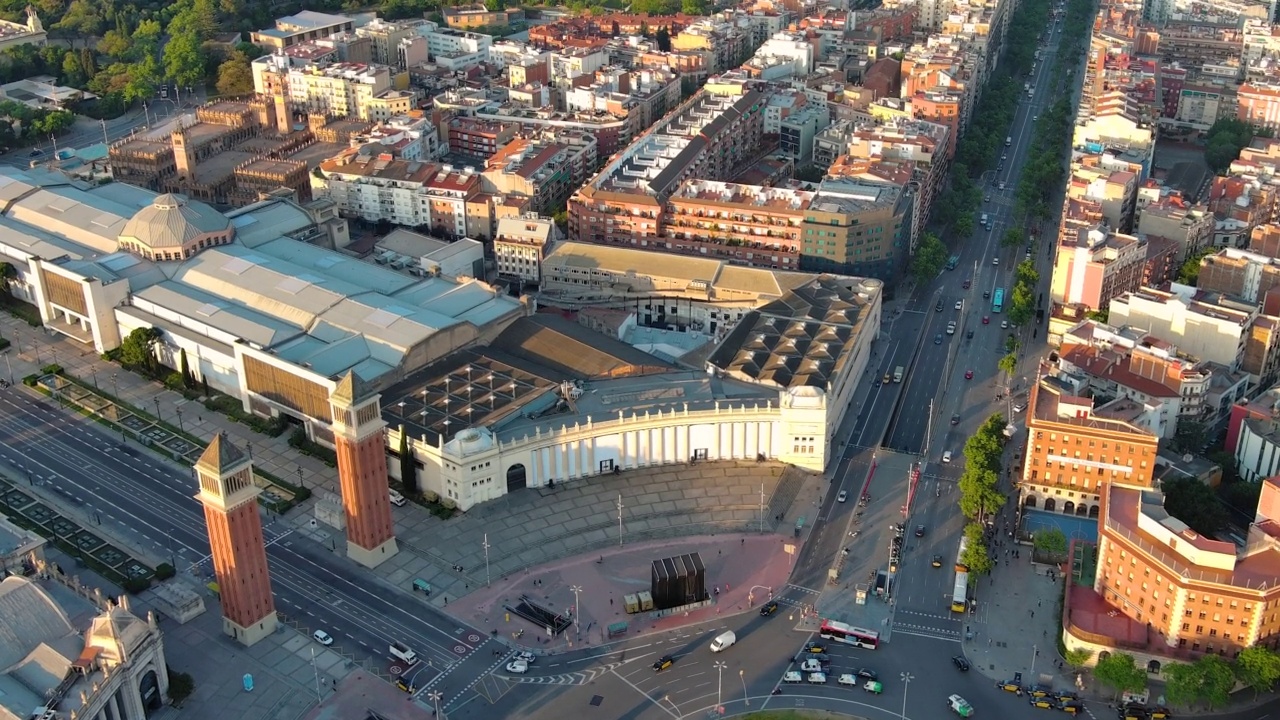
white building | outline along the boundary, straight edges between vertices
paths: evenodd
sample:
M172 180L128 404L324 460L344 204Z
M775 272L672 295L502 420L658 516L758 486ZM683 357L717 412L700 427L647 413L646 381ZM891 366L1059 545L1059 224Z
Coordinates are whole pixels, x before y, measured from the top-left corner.
M542 264L544 256L560 238L559 230L551 219L532 214L516 218L503 218L499 220L496 234L493 243L493 251L499 277L512 278L524 283L539 284L542 278Z
M130 612L127 594L119 602L98 609L82 597L68 592L60 594L75 608L65 608L39 584L17 575L0 581L0 655L0 720L83 718L87 720L145 720L166 703L169 684L163 640L153 613L145 621ZM71 619L72 611L78 618L87 613L94 615L85 626L77 626ZM58 708L49 715L40 714L45 707Z
M1108 322L1115 327L1132 326L1175 345L1184 352L1201 360L1215 362L1233 369L1238 367L1243 354L1250 326L1258 311L1256 306L1249 307L1222 299L1213 304L1193 299L1195 289L1174 284L1172 293L1144 287L1137 292L1123 294L1110 302Z
M492 44L492 36L447 28L440 28L431 23L425 23L417 29L427 41L430 59L438 64L451 63L460 63L465 67L485 62L489 59L489 50Z

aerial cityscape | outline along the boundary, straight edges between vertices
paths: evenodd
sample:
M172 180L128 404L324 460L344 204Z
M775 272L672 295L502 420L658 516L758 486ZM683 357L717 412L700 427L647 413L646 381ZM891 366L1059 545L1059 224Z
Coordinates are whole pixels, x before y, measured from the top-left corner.
M564 720L1037 718L1044 712L1126 720L1268 718L1280 705L1280 33L1275 0L571 0L566 3L312 2L38 0L0 7L0 251L0 720Z

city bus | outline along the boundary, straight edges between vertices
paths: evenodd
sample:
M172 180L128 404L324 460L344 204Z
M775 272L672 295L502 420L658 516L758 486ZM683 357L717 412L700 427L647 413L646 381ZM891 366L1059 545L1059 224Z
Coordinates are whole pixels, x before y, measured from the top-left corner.
M964 557L967 547L967 537L962 537L960 543L955 565L955 580L951 608L952 612L963 613L967 608L968 567L964 562Z
M820 638L857 646L866 649L877 649L879 638L877 631L861 628L830 620L824 620L820 630Z
M1003 308L1004 300L1004 294L1005 292L1003 288L995 288L993 296L992 305L993 313L1001 313Z

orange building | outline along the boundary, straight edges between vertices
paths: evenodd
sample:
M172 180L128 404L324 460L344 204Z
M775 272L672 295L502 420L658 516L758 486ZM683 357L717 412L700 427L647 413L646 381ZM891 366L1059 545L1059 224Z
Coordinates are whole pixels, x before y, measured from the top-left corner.
M1104 483L1137 488L1152 488L1158 437L1133 422L1146 409L1125 397L1095 408L1093 399L1074 395L1054 377L1045 377L1032 386L1026 408L1027 442L1020 486L1020 502L1022 507L1096 518L1099 514Z
M1154 674L1169 657L1189 661L1208 653L1234 658L1240 650L1257 644L1275 650L1280 644L1280 490L1280 477L1263 480L1260 500L1246 539L1232 543L1202 536L1165 512L1161 493L1110 484L1104 489L1094 587L1070 587L1065 612L1064 640L1068 648L1087 648L1098 652L1118 647L1134 654Z

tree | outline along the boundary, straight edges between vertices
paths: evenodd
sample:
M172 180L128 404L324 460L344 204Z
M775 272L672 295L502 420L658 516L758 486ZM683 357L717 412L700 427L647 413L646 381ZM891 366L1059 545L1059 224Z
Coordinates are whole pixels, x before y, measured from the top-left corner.
M1164 510L1202 535L1211 536L1228 526L1228 518L1226 512L1218 500L1212 488L1196 478L1184 477L1174 477L1163 481L1162 486L1164 493Z
M187 389L191 389L194 384L194 379L189 368L187 355L185 349L180 349L180 364L179 371L182 381L182 386Z
M965 517L971 520L980 520L998 511L1005 501L1005 495L997 488L998 473L983 469L966 470L960 477L958 484L961 493L959 503L960 508Z
M1034 288L1039 282L1040 276L1033 261L1028 260L1024 260L1017 265L1015 272L1016 284L1022 284Z
M11 295L12 285L12 281L17 278L18 274L15 266L6 261L0 261L0 291L3 295L3 300L7 301Z
M975 222L972 211L964 211L957 214L954 228L956 233L961 236L966 237L971 236L975 230Z
M1114 653L1104 657L1100 657L1094 668L1094 676L1102 683L1115 689L1117 697L1122 691L1139 692L1146 687L1146 673L1136 666L1133 656L1123 653Z
M993 563L991 559L989 550L984 540L983 527L977 523L970 523L965 527L964 535L967 540L965 552L960 558L961 563L967 567L971 581L982 575L989 574L993 567Z
M937 276L944 266L948 258L946 247L937 236L932 233L926 232L922 235L912 262L912 273L918 282L926 282Z
M1011 324L1020 326L1027 323L1032 318L1035 308L1035 297L1033 287L1020 282L1013 288L1009 301L1008 315Z
M1215 253L1217 249L1210 247L1201 250L1189 255L1185 261L1181 265L1177 274L1177 282L1188 285L1196 285L1198 281L1198 276L1203 258L1207 256Z
M113 59L121 60L126 59L132 54L134 45L133 40L129 35L113 29L107 31L103 37L99 40L96 47L99 52Z
M1085 648L1076 648L1065 651L1064 659L1067 664L1073 667L1078 668L1083 667L1093 656L1093 651Z
M1000 244L1004 247L1017 247L1023 243L1023 234L1016 228L1010 228L1003 233Z
M1226 704L1229 700L1229 695L1236 682L1236 678L1231 666L1227 662L1217 655L1204 655L1195 663L1195 667L1201 678L1199 698L1207 703L1210 708Z
M399 452L401 481L406 496L415 496L418 492L416 477L416 465L407 438L408 434L401 425Z
M192 676L186 673L179 672L175 672L170 668L166 667L169 681L169 695L174 705L180 705L193 693L195 686Z
M142 20L132 34L132 52L129 58L136 60L146 56L154 56L159 52L163 31L158 21L154 20Z
M144 371L154 374L158 364L155 353L155 348L161 337L161 331L153 327L136 328L121 342L119 357L122 364L127 368Z
M244 53L234 49L228 59L219 65L217 74L216 87L217 92L220 96L227 97L245 96L254 93L252 72L249 58Z
M1252 646L1242 650L1235 660L1234 668L1236 677L1244 684L1255 690L1255 699L1261 692L1270 690L1280 678L1280 656L1270 649L1260 646Z
M164 47L163 56L165 77L181 86L193 86L202 83L205 71L205 58L198 38L191 32L171 36Z
M665 27L659 27L655 36L655 42L660 52L670 52L671 44L671 40L669 30Z
M1057 528L1042 530L1034 534L1034 549L1051 558L1065 558L1068 550L1067 539L1063 531Z
M1201 682L1201 675L1197 668L1193 665L1182 663L1167 663L1162 668L1162 675L1165 681L1165 696L1168 703L1173 706L1182 707L1190 707L1199 697Z
M998 369L1010 376L1016 374L1018 360L1017 355L1013 353L1008 353L1000 358L998 362Z

